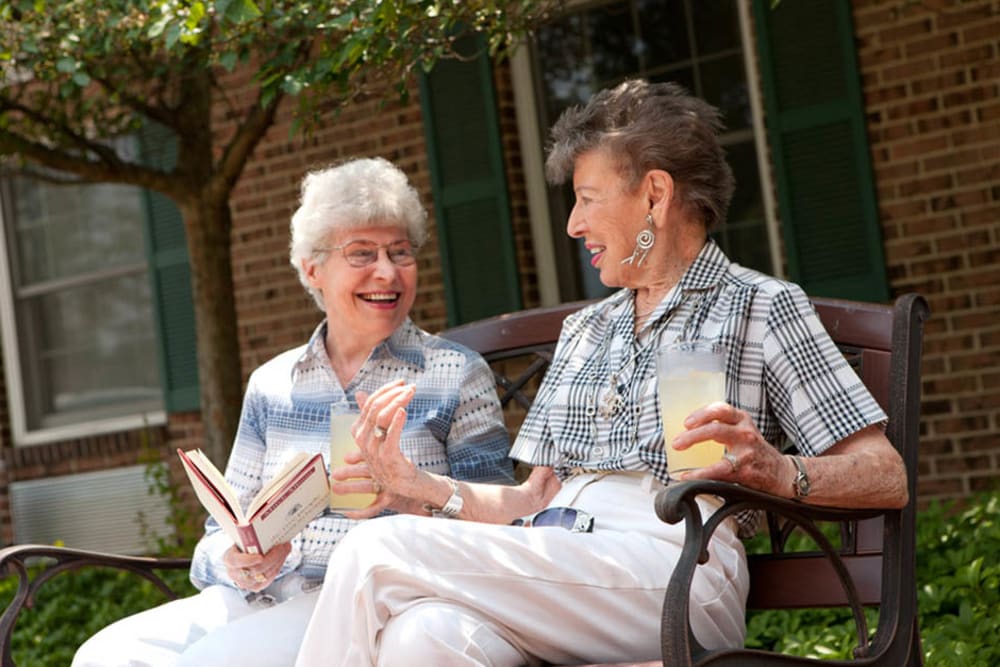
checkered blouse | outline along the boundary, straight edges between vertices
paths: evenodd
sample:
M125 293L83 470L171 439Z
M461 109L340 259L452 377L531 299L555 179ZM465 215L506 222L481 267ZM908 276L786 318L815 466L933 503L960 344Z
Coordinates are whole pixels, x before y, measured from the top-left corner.
M659 345L677 340L705 339L723 344L727 351L727 402L749 414L766 440L778 448L794 447L805 456L814 456L867 425L884 423L887 418L824 329L805 293L798 286L731 263L714 242L709 241L680 281L663 299L637 336L633 331L634 292L622 290L566 318L551 366L512 449L512 457L536 465L552 466L563 479L576 468L597 470L650 471L665 484L669 480L658 401L655 352ZM599 398L614 374L623 403L607 418L599 408ZM743 533L753 532L755 518L741 517Z

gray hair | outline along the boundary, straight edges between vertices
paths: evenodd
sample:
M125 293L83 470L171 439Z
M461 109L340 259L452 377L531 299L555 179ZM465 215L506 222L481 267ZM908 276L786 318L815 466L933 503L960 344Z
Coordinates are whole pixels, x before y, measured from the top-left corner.
M566 110L552 127L546 170L547 179L554 184L564 183L571 177L576 160L580 155L595 150L604 150L613 159L629 188L634 189L651 169L662 169L672 176L682 205L701 220L708 232L723 224L734 189L734 178L717 137L723 126L718 110L706 102L689 94L682 86L674 83L651 83L635 78L596 93L584 108L576 107Z
M397 167L382 157L354 159L307 174L302 180L300 205L291 218L290 262L296 270L300 281L320 308L324 308L321 294L309 285L301 260L315 261L322 259L327 252L324 248L331 234L345 230L374 226L395 226L405 230L409 241L415 246L421 246L427 239L427 214L416 191L409 183L405 174Z

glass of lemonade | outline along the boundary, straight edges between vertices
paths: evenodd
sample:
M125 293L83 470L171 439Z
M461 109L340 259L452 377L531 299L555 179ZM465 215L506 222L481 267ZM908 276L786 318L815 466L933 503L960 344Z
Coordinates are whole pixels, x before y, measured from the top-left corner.
M725 449L723 444L711 440L699 442L683 450L673 449L670 445L674 437L686 429L682 423L692 412L712 402L725 401L725 349L722 345L708 341L690 341L669 344L660 348L657 353L658 388L669 475L674 475L710 465L722 459Z
M344 458L347 453L359 449L351 432L351 427L359 414L355 412L335 412L336 408L331 406L330 423L330 464L331 468L345 464ZM331 490L330 495L330 508L335 510L358 509L365 508L373 502L376 496L372 493L334 494Z

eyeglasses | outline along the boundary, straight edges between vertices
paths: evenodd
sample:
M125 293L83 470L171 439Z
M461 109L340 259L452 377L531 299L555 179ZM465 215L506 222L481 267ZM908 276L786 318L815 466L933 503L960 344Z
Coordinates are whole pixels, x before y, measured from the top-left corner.
M388 244L378 244L367 241L354 241L342 246L320 247L315 249L320 252L339 250L345 259L352 267L361 268L377 262L379 249L385 249L388 259L397 266L412 266L415 262L417 249L409 240L401 240Z
M533 514L512 520L511 525L529 527L561 527L572 532L589 533L593 531L595 517L587 512L569 507L549 507Z

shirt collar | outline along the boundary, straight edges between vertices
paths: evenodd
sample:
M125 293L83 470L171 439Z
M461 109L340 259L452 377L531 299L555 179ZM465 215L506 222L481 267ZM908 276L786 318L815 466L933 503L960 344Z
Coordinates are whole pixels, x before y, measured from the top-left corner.
M394 358L413 366L420 371L424 370L425 362L424 348L421 339L421 332L408 317L390 336L381 342L372 350L368 361L387 358ZM292 368L292 377L293 383L302 373L321 366L328 371L332 378L333 372L325 346L325 340L329 322L325 320L319 324L311 335L303 351Z
M647 327L663 320L665 315L669 314L688 298L697 293L703 293L716 287L730 268L730 261L718 246L714 240L708 239L695 259L682 276L679 282L669 290L643 328ZM634 311L634 292L630 291L632 295Z

